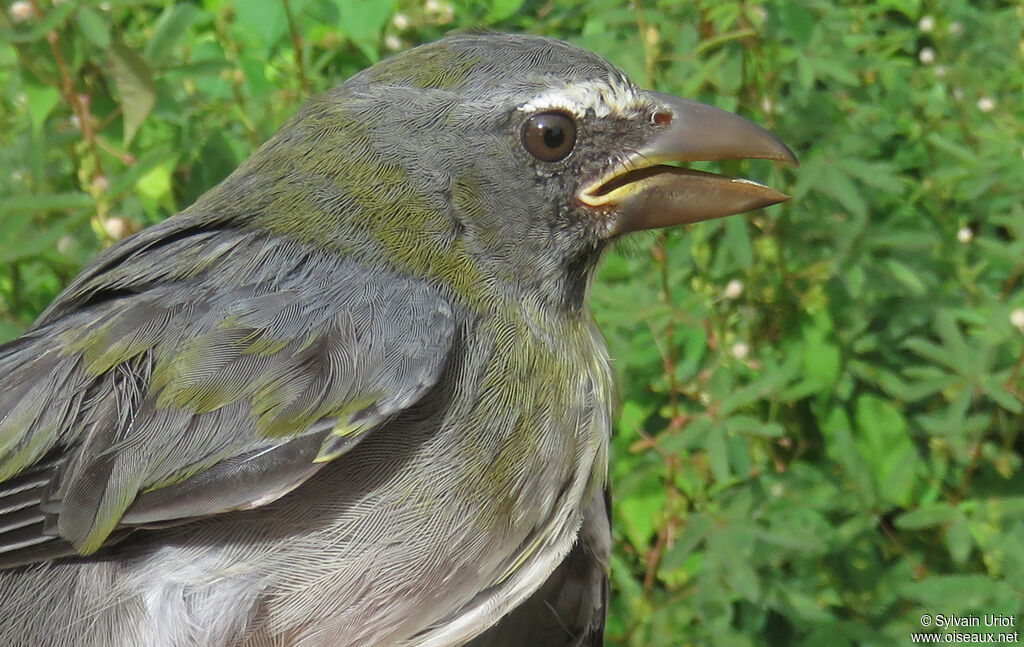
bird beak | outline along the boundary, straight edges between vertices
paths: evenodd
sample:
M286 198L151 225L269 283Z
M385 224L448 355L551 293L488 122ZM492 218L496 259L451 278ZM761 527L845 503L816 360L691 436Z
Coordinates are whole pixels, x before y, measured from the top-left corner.
M797 159L787 146L770 132L739 116L696 102L657 92L645 92L655 110L652 119L655 127L661 129L646 146L632 154L610 172L585 186L577 196L585 205L614 214L613 235L639 230L671 226L722 217L772 205L787 200L789 196L753 181L708 173L665 164L740 159L769 159L796 166Z

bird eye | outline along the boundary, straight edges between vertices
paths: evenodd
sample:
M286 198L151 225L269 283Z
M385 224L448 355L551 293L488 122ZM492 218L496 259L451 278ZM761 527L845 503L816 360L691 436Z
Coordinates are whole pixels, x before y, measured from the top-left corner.
M572 151L576 142L576 125L571 117L561 112L546 112L533 115L524 123L522 130L522 141L524 146L529 153L538 159L545 162L557 162L568 156Z

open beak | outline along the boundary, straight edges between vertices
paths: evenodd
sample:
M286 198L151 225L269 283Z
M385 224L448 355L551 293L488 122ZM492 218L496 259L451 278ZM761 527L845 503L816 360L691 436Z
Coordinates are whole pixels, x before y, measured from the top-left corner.
M646 92L655 108L654 123L663 129L647 146L629 156L609 173L584 187L577 197L586 205L615 213L616 219L612 235L639 230L677 225L722 217L772 205L787 200L789 196L753 181L703 172L665 164L738 159L768 159L795 165L798 161L788 147L770 132L739 116L693 101L658 92Z

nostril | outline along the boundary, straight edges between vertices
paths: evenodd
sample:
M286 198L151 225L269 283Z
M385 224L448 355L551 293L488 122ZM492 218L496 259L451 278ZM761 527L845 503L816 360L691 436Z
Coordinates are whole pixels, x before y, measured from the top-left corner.
M673 113L666 111L657 111L652 114L651 121L658 126L664 126L668 125L673 121L674 117Z

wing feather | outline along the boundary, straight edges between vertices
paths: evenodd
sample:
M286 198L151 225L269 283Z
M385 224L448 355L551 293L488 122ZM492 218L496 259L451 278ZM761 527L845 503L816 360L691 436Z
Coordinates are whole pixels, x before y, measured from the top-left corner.
M372 271L334 255L306 248L297 243L229 230L196 233L194 240L176 223L163 245L149 230L119 252L109 252L70 287L26 336L0 348L0 566L72 551L89 555L131 526L159 524L261 505L285 494L311 476L328 460L345 452L380 421L418 400L436 381L447 360L454 330L452 311L445 300L428 284L376 268ZM217 270L198 274L179 262L182 255L193 264L216 266ZM268 281L267 262L280 262L283 270Z

